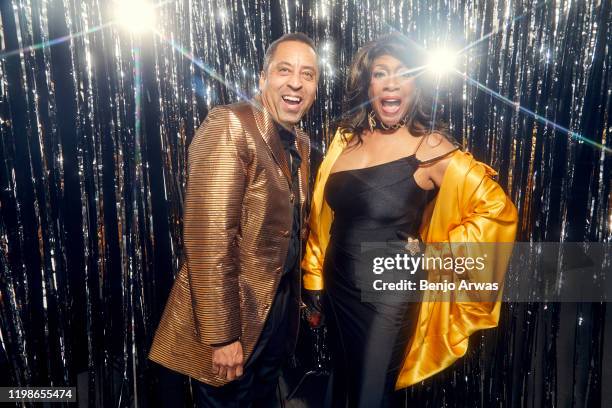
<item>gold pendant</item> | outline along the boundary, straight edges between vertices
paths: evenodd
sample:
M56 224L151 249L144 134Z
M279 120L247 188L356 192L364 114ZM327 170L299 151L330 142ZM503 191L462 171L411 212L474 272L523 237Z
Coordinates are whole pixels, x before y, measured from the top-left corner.
M368 121L369 127L371 132L373 132L376 126L376 121L374 111L370 111L370 112L368 115Z

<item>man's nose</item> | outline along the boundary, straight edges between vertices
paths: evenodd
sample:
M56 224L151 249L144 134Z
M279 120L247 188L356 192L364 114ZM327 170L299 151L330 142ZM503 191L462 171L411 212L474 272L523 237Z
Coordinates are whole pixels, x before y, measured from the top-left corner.
M288 86L290 86L293 90L297 90L301 88L303 85L301 76L299 72L294 72L290 77L288 82Z

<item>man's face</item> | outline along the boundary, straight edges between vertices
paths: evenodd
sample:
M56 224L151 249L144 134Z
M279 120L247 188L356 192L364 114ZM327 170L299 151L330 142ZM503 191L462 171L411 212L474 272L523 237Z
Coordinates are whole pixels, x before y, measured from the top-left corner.
M319 75L318 70L316 53L311 47L304 43L297 41L284 41L278 45L270 61L266 72L261 73L259 84L261 91L263 104L277 122L285 127L289 128L298 123L314 101L316 97L317 84Z

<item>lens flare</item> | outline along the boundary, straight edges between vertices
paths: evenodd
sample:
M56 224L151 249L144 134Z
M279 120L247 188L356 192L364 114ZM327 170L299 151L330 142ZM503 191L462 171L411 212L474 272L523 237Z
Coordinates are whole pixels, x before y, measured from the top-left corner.
M116 21L122 26L134 33L141 33L149 30L154 27L156 21L155 14L155 6L149 2L144 0L123 0L114 3L116 8L115 13Z
M455 67L457 60L457 53L447 49L439 49L430 53L430 55L427 66L430 71L438 75L446 74L452 71Z

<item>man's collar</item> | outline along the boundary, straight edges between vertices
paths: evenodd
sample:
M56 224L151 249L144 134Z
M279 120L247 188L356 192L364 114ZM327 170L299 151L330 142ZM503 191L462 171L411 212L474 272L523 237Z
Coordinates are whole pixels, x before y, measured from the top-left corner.
M276 128L281 138L285 137L293 139L295 138L295 132L294 130L290 130L286 128L280 124L276 122L275 121Z

